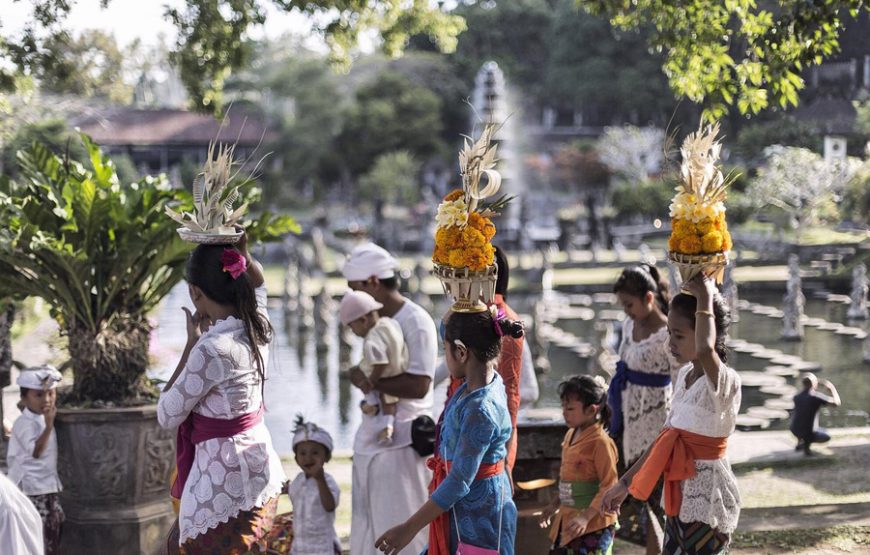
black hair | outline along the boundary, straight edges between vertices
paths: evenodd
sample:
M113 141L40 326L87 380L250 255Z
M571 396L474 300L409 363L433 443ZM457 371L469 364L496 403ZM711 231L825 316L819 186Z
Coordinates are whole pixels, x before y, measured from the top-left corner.
M716 338L714 347L717 354L723 363L727 361L727 353L726 344L728 332L731 320L730 311L723 297L718 292L713 295L713 317L716 334ZM672 311L686 318L690 321L694 329L696 321L697 299L692 295L681 292L671 300L670 307Z
M503 250L498 246L494 246L495 255L494 256L497 269L497 276L495 288L495 293L502 295L503 298L506 298L509 281L510 268L507 257Z
M569 378L558 385L558 393L561 400L577 400L585 406L595 405L599 405L597 416L605 429L609 429L611 414L611 410L607 403L607 387L603 379L594 377L589 375L577 375Z
M378 280L380 284L384 286L388 290L393 291L399 289L399 279L398 274L392 277L388 278L379 278Z
M454 340L460 340L475 356L479 360L485 363L494 359L499 355L502 336L508 336L519 339L524 333L523 323L519 321L514 321L504 318L495 321L489 310L484 312L470 313L451 312L446 320L444 337L451 347L455 347ZM499 325L502 335L497 334L495 325Z
M187 262L185 277L189 284L199 287L206 296L213 301L223 305L232 306L244 324L261 382L261 391L264 386L265 376L265 364L258 346L267 344L271 341L273 330L268 320L258 309L254 286L246 272L233 279L230 273L224 271L221 259L225 249L234 248L226 245L206 245L200 244L192 251Z
M618 293L622 292L635 297L642 298L649 292L653 293L655 299L660 310L666 315L668 311L669 295L668 285L662 278L654 265L643 263L642 264L625 268L620 275L613 287L613 292Z
M305 427L309 424L312 424L315 428L319 427L316 424L306 423L302 414L297 414L294 420L294 424L293 433L297 433L301 428ZM331 461L331 450L327 446L322 444L318 442L314 442L323 447L326 453L325 463ZM293 451L295 456L298 444L293 446Z

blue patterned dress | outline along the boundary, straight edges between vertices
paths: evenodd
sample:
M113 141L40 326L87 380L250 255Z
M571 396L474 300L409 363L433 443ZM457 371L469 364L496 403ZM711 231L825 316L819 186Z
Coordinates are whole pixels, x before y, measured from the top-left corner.
M467 384L463 384L448 402L440 432L440 456L452 464L449 474L430 497L441 509L455 511L455 515L448 513L450 524L450 552L455 552L458 542L455 522L459 522L459 535L464 543L495 550L500 546L500 555L513 555L516 529L517 511L511 496L511 486L506 472L480 480L474 479L481 464L497 463L506 457L506 444L510 438L512 429L503 381L497 373L489 384L466 395ZM500 509L502 524L498 531Z

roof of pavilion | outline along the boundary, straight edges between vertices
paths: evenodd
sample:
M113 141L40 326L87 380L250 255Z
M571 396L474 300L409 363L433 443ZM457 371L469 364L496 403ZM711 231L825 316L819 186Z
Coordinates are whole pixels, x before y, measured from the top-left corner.
M74 119L71 123L93 138L98 144L144 146L154 145L203 146L214 140L236 144L240 146L254 146L273 137L262 117L245 113L240 110L233 110L222 120L209 115L177 109L143 109L124 107L105 111L101 113Z

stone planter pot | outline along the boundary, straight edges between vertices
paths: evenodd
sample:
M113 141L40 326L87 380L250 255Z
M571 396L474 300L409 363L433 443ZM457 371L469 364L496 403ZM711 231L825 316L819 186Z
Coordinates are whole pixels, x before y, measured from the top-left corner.
M99 555L134 554L156 555L160 551L175 518L169 496L169 478L174 467L175 431L162 429L158 424L156 404L144 407L82 410L60 409L57 414L57 431L59 455L58 468L64 490L60 499L66 515L62 541L62 553Z

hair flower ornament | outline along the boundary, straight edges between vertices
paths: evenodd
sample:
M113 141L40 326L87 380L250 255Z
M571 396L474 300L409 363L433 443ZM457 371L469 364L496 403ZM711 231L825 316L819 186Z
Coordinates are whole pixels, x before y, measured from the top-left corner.
M232 248L225 248L221 256L220 261L223 267L223 271L229 273L233 280L238 279L238 277L247 271L247 262L244 256L238 251Z

